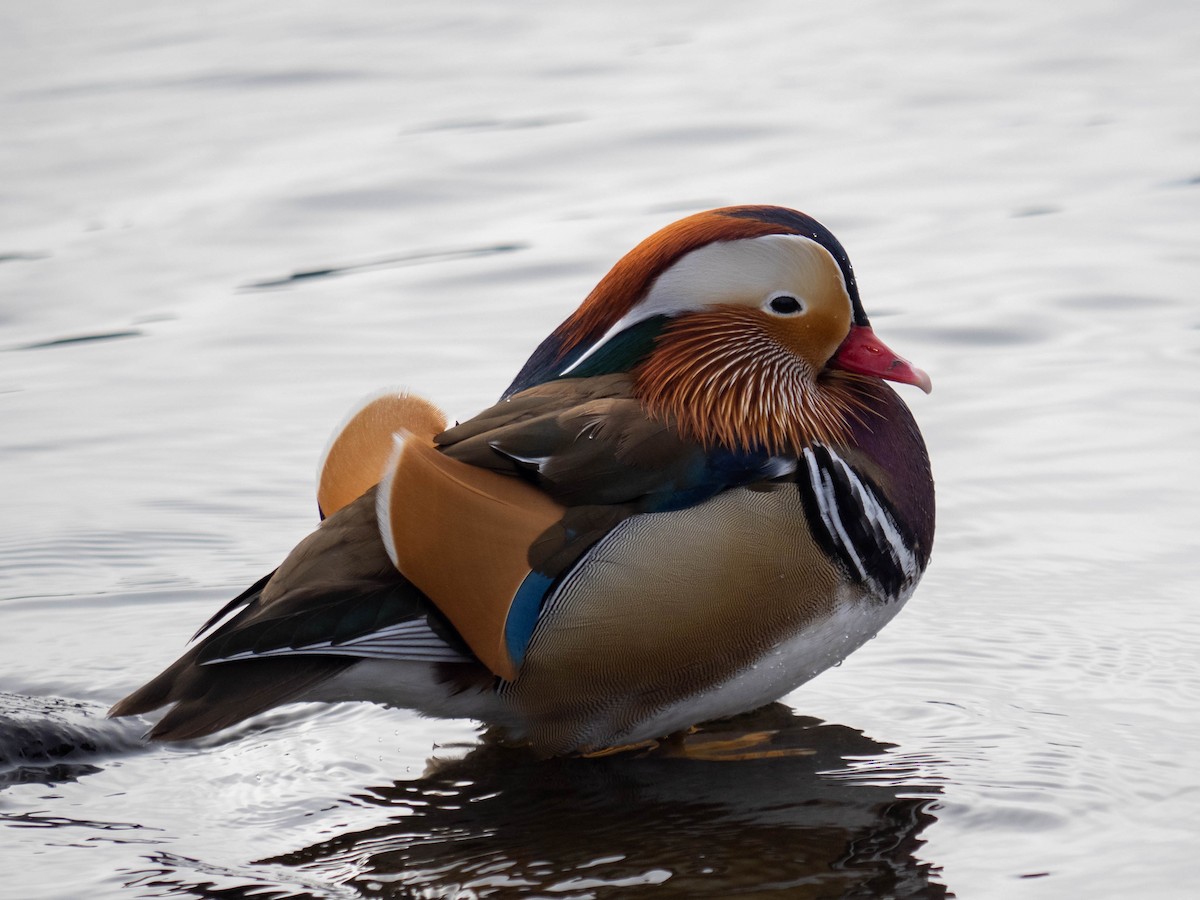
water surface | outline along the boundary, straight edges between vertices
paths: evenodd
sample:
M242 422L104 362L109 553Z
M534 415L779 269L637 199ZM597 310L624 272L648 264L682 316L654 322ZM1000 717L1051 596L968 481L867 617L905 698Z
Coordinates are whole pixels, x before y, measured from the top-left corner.
M19 897L731 897L1192 897L1200 824L1200 671L1197 575L1200 322L1200 132L1196 130L1200 24L1186 3L845 3L836 8L771 1L737 12L720 3L457 5L438 10L371 2L175 7L65 1L14 8L0 16L0 495L0 895ZM906 612L848 662L734 728L770 732L779 757L743 762L643 758L538 762L495 745L470 722L434 722L371 707L291 707L205 742L145 748L139 723L102 721L102 709L170 661L217 606L273 566L314 523L313 469L329 432L358 397L390 383L410 386L461 419L493 401L535 345L624 251L653 230L695 209L751 201L799 207L823 220L847 246L878 333L934 375L933 395L906 394L931 448L940 501L935 562Z

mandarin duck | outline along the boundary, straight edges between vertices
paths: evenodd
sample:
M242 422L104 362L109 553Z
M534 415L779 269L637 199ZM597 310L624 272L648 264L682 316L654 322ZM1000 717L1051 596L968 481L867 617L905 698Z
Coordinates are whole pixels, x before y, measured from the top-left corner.
M167 741L202 736L289 701L369 700L434 716L480 719L545 755L585 753L647 741L770 703L841 660L876 634L907 601L928 563L934 531L934 491L926 448L910 411L885 380L930 389L929 376L889 350L872 332L846 251L826 228L805 214L772 206L741 206L694 214L651 235L617 263L573 313L539 345L496 405L451 428L429 402L399 392L376 397L350 417L327 449L317 488L322 523L278 567L213 615L178 662L113 707L111 716L139 714L173 703L149 735Z

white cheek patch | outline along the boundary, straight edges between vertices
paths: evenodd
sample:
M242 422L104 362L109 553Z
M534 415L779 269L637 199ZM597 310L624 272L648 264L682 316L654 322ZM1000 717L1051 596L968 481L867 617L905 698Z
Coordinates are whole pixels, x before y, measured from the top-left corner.
M562 374L568 375L616 335L641 322L656 316L672 317L721 305L739 305L758 309L773 296L785 294L797 297L806 307L813 291L825 290L832 273L849 309L851 303L840 268L831 254L814 240L798 235L782 234L711 243L684 255L657 278L644 298L638 303Z

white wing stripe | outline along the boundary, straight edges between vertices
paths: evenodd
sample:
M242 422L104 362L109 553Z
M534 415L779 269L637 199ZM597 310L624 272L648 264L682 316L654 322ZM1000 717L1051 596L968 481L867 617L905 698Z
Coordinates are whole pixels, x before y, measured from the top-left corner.
M302 655L344 656L379 659L456 662L464 661L468 658L447 644L423 620L410 620L334 645L331 641L316 642L296 647L282 647L259 651L246 651L206 661L205 665L223 662L255 658Z

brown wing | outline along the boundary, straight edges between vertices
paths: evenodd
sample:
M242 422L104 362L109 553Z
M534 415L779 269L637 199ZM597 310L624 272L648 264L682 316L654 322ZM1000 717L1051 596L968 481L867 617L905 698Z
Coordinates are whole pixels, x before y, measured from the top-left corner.
M448 456L474 466L522 476L566 506L632 504L645 509L647 500L691 485L706 462L702 448L681 438L669 423L649 419L634 394L630 376L623 374L583 379L563 379L532 388L435 437L438 447Z
M380 541L375 513L375 490L334 514L295 548L282 565L258 591L249 593L245 609L193 647L157 677L116 704L109 715L121 716L145 713L169 703L177 704L150 731L153 738L168 740L186 739L212 733L267 709L291 701L355 662L355 658L316 655L272 656L204 664L223 649L235 650L250 637L262 641L265 628L287 629L303 619L309 628L333 632L339 623L312 620L346 613L337 598L348 598L351 605L366 606L372 598L410 603L418 613L422 599L396 572Z

